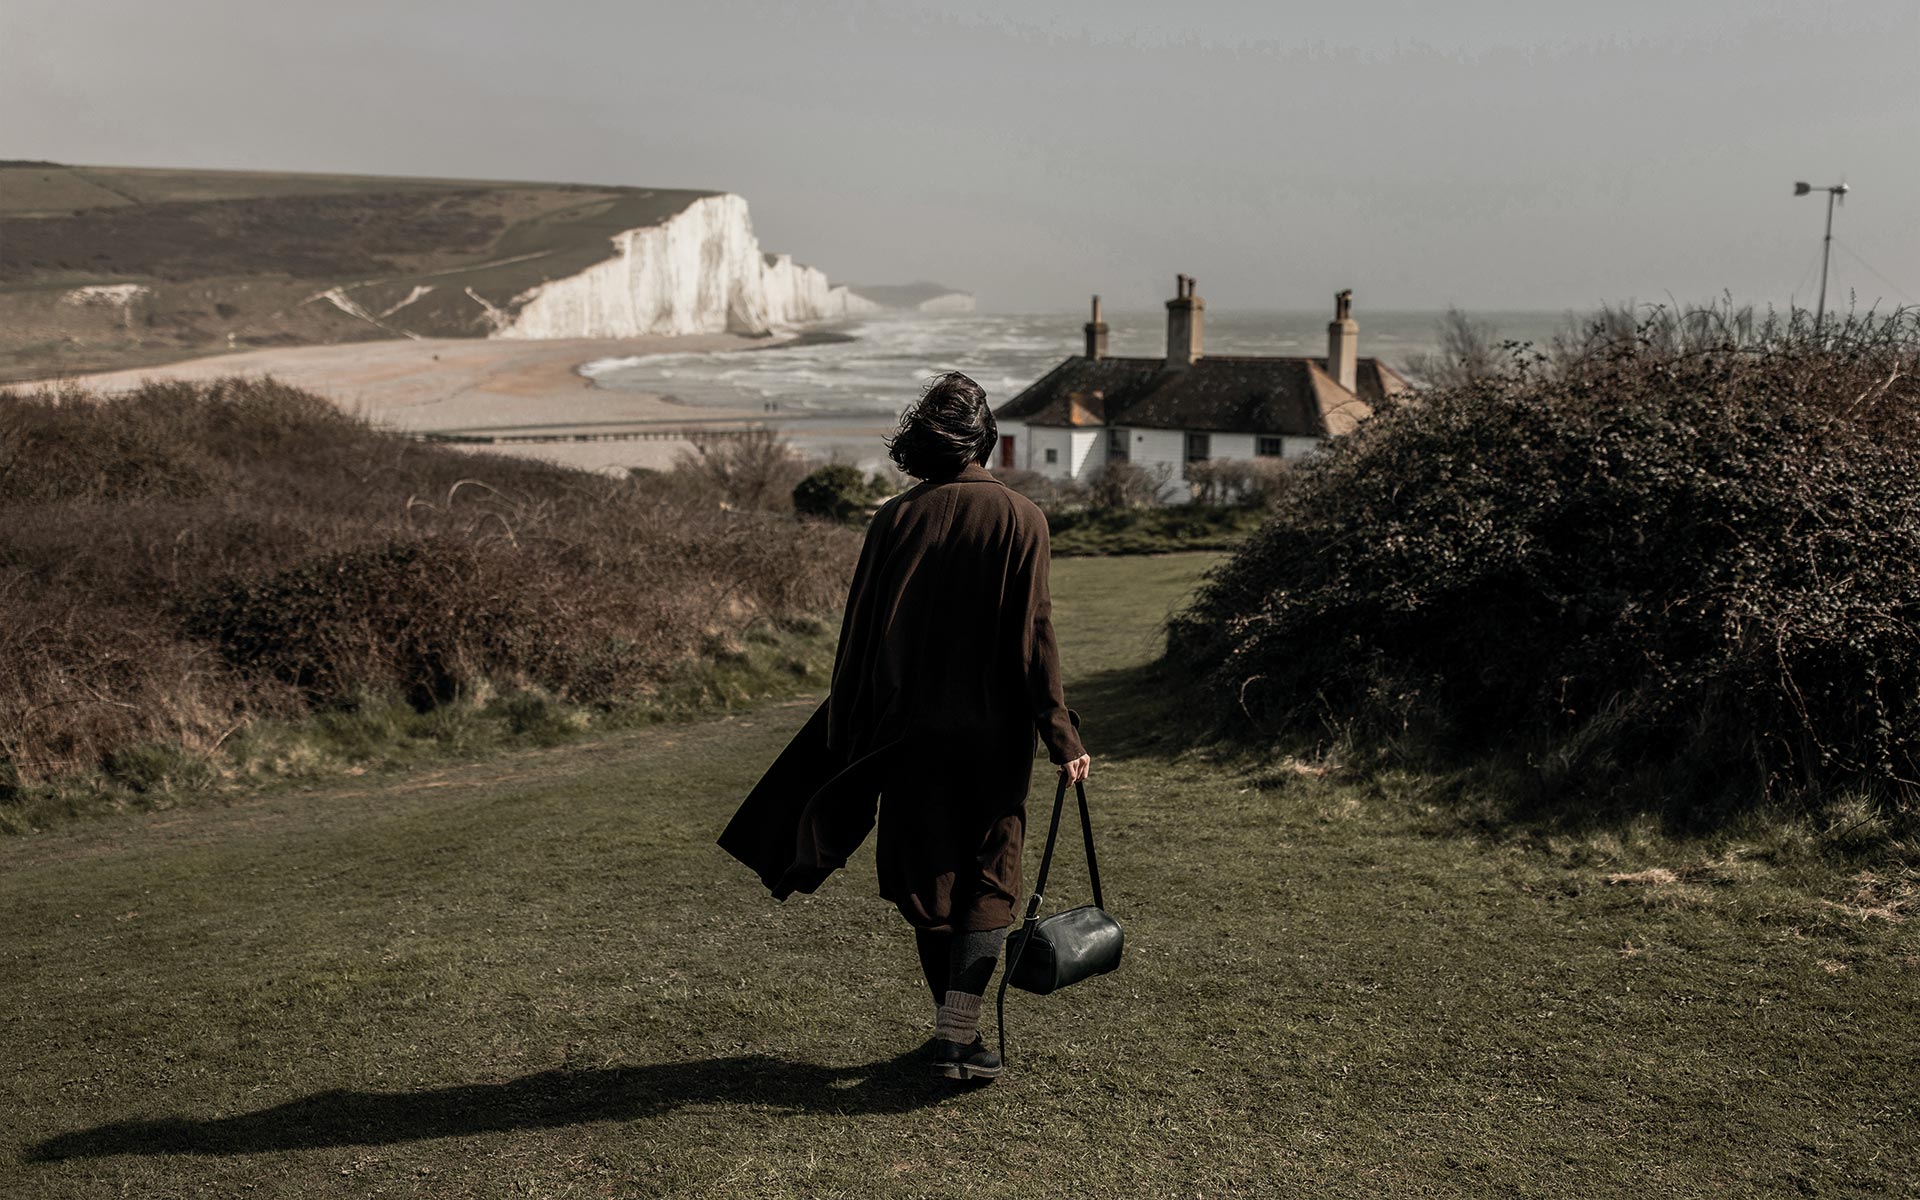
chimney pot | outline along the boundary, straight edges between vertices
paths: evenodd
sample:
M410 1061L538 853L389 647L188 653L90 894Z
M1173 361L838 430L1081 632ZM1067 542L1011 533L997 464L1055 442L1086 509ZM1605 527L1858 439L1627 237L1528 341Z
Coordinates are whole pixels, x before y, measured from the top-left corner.
M1345 289L1336 294L1336 316L1328 327L1327 373L1349 392L1357 392L1357 343L1358 325L1351 315L1352 289Z
M1170 367L1185 367L1201 356L1204 301L1196 295L1194 278L1183 274L1177 277L1177 298L1167 301L1168 315L1168 346L1166 363Z
M1091 312L1091 319L1084 327L1086 343L1086 357L1091 360L1099 360L1106 356L1109 327L1102 319L1101 299L1097 294L1092 297Z

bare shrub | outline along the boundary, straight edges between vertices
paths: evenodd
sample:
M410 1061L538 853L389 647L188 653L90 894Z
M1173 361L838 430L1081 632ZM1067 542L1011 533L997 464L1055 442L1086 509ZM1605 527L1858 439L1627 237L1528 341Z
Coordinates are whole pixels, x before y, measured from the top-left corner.
M227 379L207 385L161 384L109 399L70 390L0 396L0 758L9 777L39 779L97 764L116 751L147 742L208 748L258 716L289 717L377 692L431 705L460 693L530 687L565 700L608 705L647 697L675 665L758 624L801 625L828 613L841 597L859 540L851 530L690 500L680 472L617 480L508 456L472 455L379 432L316 397L268 381ZM777 463L763 446L744 461Z
M1096 471L1087 486L1088 503L1092 508L1105 510L1143 507L1158 503L1165 497L1172 471L1164 463L1151 468L1128 462L1107 462Z
M1583 318L1569 317L1539 356L1551 372L1563 376L1576 374L1627 354L1686 355L1718 352L1737 348L1756 349L1793 338L1791 322L1770 314L1762 317L1751 305L1736 305L1729 296L1713 302L1674 305L1652 304L1635 309L1631 304L1605 304Z
M1187 463L1187 483L1192 489L1192 500L1199 505L1247 505L1251 507L1272 507L1286 481L1286 466L1281 459L1209 459L1203 463Z
M1286 478L1286 465L1278 458L1254 459L1215 459L1187 464L1186 476L1193 502L1203 505L1240 505L1254 507L1269 506L1276 501Z
M791 511L793 490L808 474L808 464L785 439L770 429L754 429L735 433L691 431L686 436L692 447L676 456L673 473L690 483L690 494L709 496L730 508L761 511Z
M1044 494L1053 482L1040 472L1021 468L997 468L993 472L996 478L1010 488L1032 499Z
M24 599L12 587L0 600L0 772L14 779L36 779L94 767L117 749L159 741L202 751L213 749L247 713L283 715L297 707L290 697L271 688L251 687L228 672L217 656L181 637L166 617L149 609L80 605L66 598Z
M1215 459L1187 463L1185 477L1193 502L1204 505L1216 505L1221 503L1221 494L1229 490L1229 480L1234 472L1234 460Z
M1239 497L1239 502L1250 507L1271 508L1279 504L1293 477L1291 462L1277 457L1253 459L1248 462Z
M1019 492L1048 513L1071 511L1086 507L1088 501L1088 489L1077 481L1058 479L1031 470L1008 468L995 471L995 476L1012 489Z
M1438 325L1439 352L1414 355L1407 364L1409 371L1424 384L1435 387L1456 387L1489 378L1499 373L1503 363L1497 331L1490 323L1471 317L1456 307L1449 306Z

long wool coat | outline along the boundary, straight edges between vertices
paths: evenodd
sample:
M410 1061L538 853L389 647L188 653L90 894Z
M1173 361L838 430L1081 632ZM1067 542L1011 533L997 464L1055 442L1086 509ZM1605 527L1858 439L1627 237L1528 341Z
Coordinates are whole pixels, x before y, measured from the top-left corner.
M719 840L722 847L756 871L777 898L814 890L858 848L877 818L879 890L917 927L933 930L985 930L1009 926L1020 891L1025 806L1037 741L1056 765L1082 756L1076 718L1064 701L1048 588L1049 546L1045 518L1033 504L975 464L952 478L922 483L884 505L871 523L850 591L829 696L751 792Z

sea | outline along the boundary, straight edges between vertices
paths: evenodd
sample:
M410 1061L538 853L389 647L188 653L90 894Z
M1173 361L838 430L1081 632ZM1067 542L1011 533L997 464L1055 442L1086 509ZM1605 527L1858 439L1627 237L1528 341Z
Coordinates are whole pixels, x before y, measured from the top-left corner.
M889 312L809 329L793 339L753 348L715 352L682 352L597 360L579 368L598 387L666 396L688 407L690 421L703 409L756 412L810 456L875 468L885 460L882 439L932 376L948 371L964 371L982 385L995 406L1011 399L1068 356L1084 352L1083 314L933 314ZM1202 348L1214 354L1324 356L1327 313L1233 312L1206 315ZM1359 352L1414 376L1421 356L1437 352L1442 313L1385 311L1359 314ZM1165 353L1165 312L1108 312L1110 355L1156 357ZM1571 320L1566 313L1489 312L1469 314L1491 328L1495 339L1544 344Z

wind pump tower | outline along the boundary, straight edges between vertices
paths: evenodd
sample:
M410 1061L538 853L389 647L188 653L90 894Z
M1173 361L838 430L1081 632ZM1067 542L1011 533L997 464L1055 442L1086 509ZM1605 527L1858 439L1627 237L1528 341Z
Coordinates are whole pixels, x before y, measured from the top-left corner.
M1816 191L1825 191L1828 197L1823 245L1820 288L1816 311L1816 335L1820 330L1823 324L1832 236L1833 213L1836 202L1842 202L1850 187L1845 183L1817 189L1805 181L1794 184L1796 197Z

